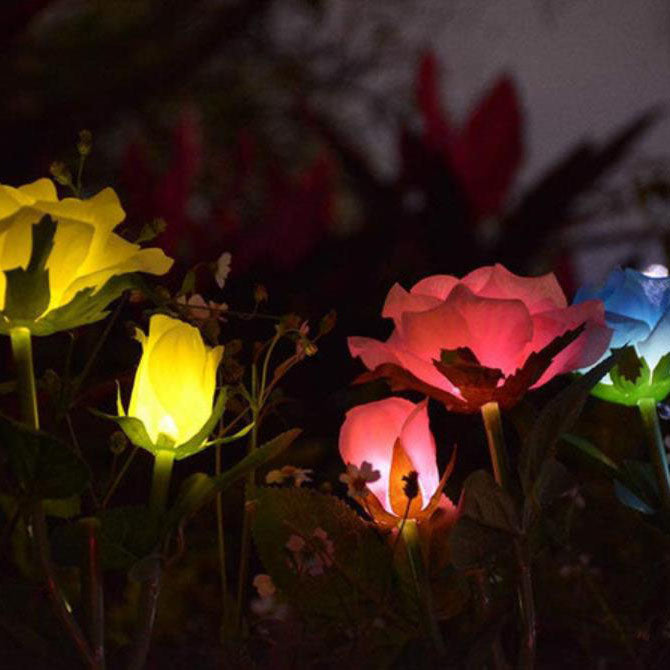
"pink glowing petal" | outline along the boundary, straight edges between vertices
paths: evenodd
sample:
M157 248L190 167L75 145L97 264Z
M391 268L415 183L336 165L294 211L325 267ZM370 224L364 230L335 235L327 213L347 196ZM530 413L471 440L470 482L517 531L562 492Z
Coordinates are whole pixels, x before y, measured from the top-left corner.
M459 330L460 340L455 346L468 346L483 366L500 369L506 375L516 371L519 354L525 349L533 334L533 325L526 306L519 300L482 298L475 295L461 283L451 293L445 304L450 307L450 314L458 314L467 326Z
M434 438L430 430L426 399L415 407L405 421L400 436L403 447L419 476L418 481L423 501L423 509L428 505L439 484L439 475L436 462L436 446Z
M551 273L537 277L523 277L513 274L500 264L477 269L463 278L462 282L480 297L503 299L514 299L521 300L527 307L531 314L553 308L563 308L567 306L567 300L555 276Z
M468 323L450 299L435 308L419 313L406 313L402 315L402 321L403 343L406 349L426 363L432 364L432 360L439 359L442 349L454 349L461 346L468 346L471 338ZM458 290L457 286L454 291Z
M404 312L421 312L435 307L440 304L440 299L427 295L416 295L408 292L397 283L392 287L387 296L382 312L382 317L387 318L393 318L396 328L401 329L401 317Z
M464 284L473 292L476 294L488 283L495 266L484 266L471 271L459 281Z
M532 388L536 388L548 382L555 376L595 364L609 348L612 332L605 324L603 302L596 300L591 300L562 309L537 314L533 316L534 336L525 353L525 358L533 351L538 351L568 330L573 329L586 322L585 331L573 342L557 355L538 381Z
M360 357L366 367L371 370L385 363L392 363L405 369L424 382L458 396L458 391L434 366L431 359L422 359L409 349L404 341L395 330L390 339L385 342L363 337L352 337L348 338L349 351L353 357Z
M445 300L449 294L459 282L458 278L448 275L434 275L423 279L413 286L411 290L411 294L416 295L421 295L434 297L440 300Z
M360 357L363 363L369 370L373 370L380 365L384 363L393 363L401 365L401 363L387 343L365 337L349 337L347 341L350 353L354 357Z
M459 397L461 397L458 390L445 376L441 374L433 364L432 359L424 360L406 348L401 339L393 344L393 351L401 366L422 381L430 385Z
M353 464L360 469L364 460L371 464L380 474L378 481L368 483L368 488L377 498L386 511L393 514L389 499L389 477L394 444L400 434L407 418L415 408L414 404L404 399L393 397L378 401L357 406L348 411L339 436L339 451L344 462Z

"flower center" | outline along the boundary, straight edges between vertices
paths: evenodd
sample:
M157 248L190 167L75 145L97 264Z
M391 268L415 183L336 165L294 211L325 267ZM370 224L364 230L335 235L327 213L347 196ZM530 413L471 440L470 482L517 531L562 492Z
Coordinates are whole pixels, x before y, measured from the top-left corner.
M176 424L173 418L168 414L166 414L159 420L158 425L158 429L159 433L163 433L169 437L176 441L178 434L178 429Z

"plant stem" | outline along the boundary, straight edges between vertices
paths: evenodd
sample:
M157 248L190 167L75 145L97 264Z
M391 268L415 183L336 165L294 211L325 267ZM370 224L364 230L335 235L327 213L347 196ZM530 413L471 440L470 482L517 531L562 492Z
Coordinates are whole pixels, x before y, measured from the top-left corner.
M663 512L666 520L670 520L670 477L667 458L659 423L656 402L653 398L642 398L637 402L642 419L648 446L655 472L660 494Z
M35 430L39 429L36 387L33 364L31 334L29 329L25 327L10 328L10 336L12 353L16 369L22 420L25 424Z
M106 508L108 503L126 472L130 464L139 450L139 447L134 447L132 451L129 455L110 486L101 504L102 509Z
M508 490L509 486L507 460L499 406L497 402L493 401L485 404L481 407L481 412L486 433L487 439L495 480L504 490Z
M526 539L522 537L514 540L515 555L519 574L519 582L517 594L522 628L520 650L518 662L519 668L526 670L534 669L535 659L536 635L536 621L530 561ZM506 450L499 406L497 402L489 402L481 407L481 411L494 473L495 480L502 489L509 492L510 486L508 471Z
M248 567L251 539L251 529L253 509L253 504L247 499L249 488L255 485L255 470L251 470L247 477L247 485L245 488L245 495L243 523L241 541L240 558L238 570L237 599L237 608L235 621L235 625L239 628L241 625L243 609L243 603L247 578L248 578ZM258 421L259 407L252 412L252 418L254 422L249 443L248 453L252 453L257 448L258 432Z
M131 659L127 666L129 670L142 670L145 666L151 640L152 633L157 611L158 600L161 586L162 566L158 564L153 575L143 581L141 589L139 607L139 614L136 626L137 633Z
M166 505L174 459L174 450L170 449L160 449L156 451L153 469L151 494L149 507L154 514L159 515L163 513Z
M89 617L89 638L94 656L99 670L104 670L105 666L104 639L104 595L98 536L99 526L99 519L87 518L80 521L86 532L88 552L86 558L83 562L84 585L85 599Z
M226 620L226 615L228 596L228 589L226 569L225 538L224 536L222 494L220 491L216 496L215 502L216 506L217 528L217 539L219 562L219 569L221 586L222 606L222 630ZM222 468L221 457L221 445L216 445L215 450L215 475L218 477L221 473Z
M518 600L523 632L519 657L519 668L529 670L535 667L536 631L536 617L529 557L526 543L516 539L514 543L520 581L518 592Z
M42 501L38 500L33 502L26 522L26 526L34 544L38 560L47 588L53 611L70 637L83 660L91 669L99 667L81 630L73 616L71 607L65 598L59 586L51 559L46 522ZM17 389L19 393L22 419L23 423L35 430L39 430L39 422L35 379L32 354L31 334L29 329L24 327L10 328L10 337L12 352L17 374Z
M415 519L406 519L399 530L401 534L407 551L408 559L417 595L424 611L424 619L427 623L429 633L434 645L438 657L444 657L446 651L433 608L431 594L427 582L425 568L421 550L417 523Z
M163 572L163 565L161 557L156 557L156 563L152 574L142 581L139 606L139 613L136 629L137 633L131 659L128 665L129 670L142 670L145 666L156 616ZM164 513L166 506L174 460L174 451L170 449L160 449L155 452L149 508L157 518Z

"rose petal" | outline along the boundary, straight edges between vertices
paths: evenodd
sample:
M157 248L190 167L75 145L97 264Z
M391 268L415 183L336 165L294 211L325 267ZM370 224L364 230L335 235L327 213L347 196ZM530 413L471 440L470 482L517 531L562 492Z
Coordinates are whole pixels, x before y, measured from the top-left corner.
M418 475L418 482L425 508L438 487L440 479L436 461L436 444L429 425L429 419L427 407L427 399L416 406L406 419L400 435L401 442Z
M644 357L651 370L653 371L660 359L670 351L670 310L668 310L658 323L647 339L637 344L637 349L640 355Z
M386 511L393 514L389 499L389 479L393 446L401 432L407 418L415 408L414 404L405 399L393 397L355 407L348 411L339 436L339 451L344 462L361 468L363 461L370 463L380 474L378 481L368 482L368 488L377 498Z
M491 267L486 267L475 270L462 279L462 283L469 287L477 296L491 298L521 300L526 306L531 314L551 308L563 308L567 306L567 301L565 295L553 273L535 277L522 277L510 272L503 265L497 264Z
M454 288L443 305L427 312L403 315L403 327L409 349L425 360L439 359L441 350L469 347L483 366L501 369L506 375L516 370L518 356L532 337L532 323L528 311L522 302L517 300L496 300L475 296L465 285L461 284Z
M427 295L418 295L408 292L396 283L391 289L388 294L382 312L382 317L387 318L392 318L397 329L402 329L402 314L406 312L421 312L435 307L440 304L440 300L435 297Z
M598 300L591 300L567 308L533 315L534 336L523 355L522 364L531 352L540 350L558 336L585 323L586 327L583 333L563 350L555 356L551 364L532 388L536 388L548 382L555 376L593 365L600 360L609 348L612 332L605 324L603 303Z
M434 275L423 279L414 285L410 292L415 295L423 295L437 298L440 300L445 300L449 294L459 282L458 278L448 275Z

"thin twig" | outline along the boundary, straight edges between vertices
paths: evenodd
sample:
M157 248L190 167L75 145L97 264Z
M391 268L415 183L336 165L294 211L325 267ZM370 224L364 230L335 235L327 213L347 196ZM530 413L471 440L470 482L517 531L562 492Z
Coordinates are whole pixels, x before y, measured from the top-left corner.
M134 447L132 451L114 480L110 486L101 504L102 509L106 508L108 503L132 461L139 449L138 447Z

